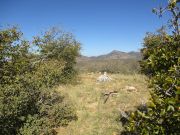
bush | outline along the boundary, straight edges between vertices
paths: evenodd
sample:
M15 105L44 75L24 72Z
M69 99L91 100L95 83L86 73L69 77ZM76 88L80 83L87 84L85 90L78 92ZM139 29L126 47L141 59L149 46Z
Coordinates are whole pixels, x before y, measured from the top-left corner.
M66 97L61 94L53 89L54 86L61 82L64 74L66 65L70 61L66 61L62 58L53 58L40 52L36 54L29 52L31 44L29 42L22 40L22 33L15 28L9 28L11 29L1 30L0 33L0 83L1 81L0 90L0 134L8 135L17 134L24 134L28 135L37 134L56 134L54 128L61 126L66 126L71 121L77 119L75 109L70 101L66 99ZM75 55L71 57L77 57ZM78 50L76 52L78 55Z
M39 48L40 53L39 57L44 60L53 60L64 61L64 67L61 76L61 82L66 83L66 82L70 82L76 79L77 72L74 67L76 63L76 57L79 56L80 44L79 42L75 40L75 39L71 33L66 33L57 29L57 28L54 27L52 28L46 32L41 36L34 37L34 42Z
M130 135L149 134L147 135L155 134L160 135L158 134L173 135L178 135L180 130L180 101L179 103L180 95L180 63L180 36L176 30L174 35L169 35L163 32L157 35L155 34L149 34L145 37L144 42L144 47L141 51L143 55L143 60L140 62L141 66L142 72L149 76L150 82L150 86L153 90L151 92L151 97L148 102L144 106L140 106L135 112L132 112L126 120L125 126L125 130L122 134L126 135ZM176 6L176 2L174 6L170 2L168 6L173 12Z
M126 127L126 134L163 134L177 134L180 129L180 125L179 100L179 90L180 90L178 86L180 85L179 77L180 65L179 67L180 62L179 55L180 36L174 37L168 36L168 41L160 43L158 47L154 47L153 52L143 63L147 64L146 67L145 71L148 71L149 75L151 75L151 85L154 89L151 93L151 97L149 101L146 105L147 111L138 110L132 113L129 119L129 123ZM151 70L146 70L148 68ZM148 50L148 47L145 49ZM152 47L150 50L152 51Z

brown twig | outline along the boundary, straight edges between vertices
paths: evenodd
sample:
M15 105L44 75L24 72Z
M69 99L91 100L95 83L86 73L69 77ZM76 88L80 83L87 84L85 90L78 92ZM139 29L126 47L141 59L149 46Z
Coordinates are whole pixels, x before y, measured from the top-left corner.
M117 92L119 91L111 91L103 94L105 95L103 96L107 96L104 101L104 105L106 103L110 96L110 95L115 94L119 93Z

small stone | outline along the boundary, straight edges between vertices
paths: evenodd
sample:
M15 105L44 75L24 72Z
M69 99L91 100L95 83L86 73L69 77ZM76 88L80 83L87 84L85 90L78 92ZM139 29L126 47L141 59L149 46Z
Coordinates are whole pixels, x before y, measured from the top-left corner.
M126 90L131 92L132 91L137 91L137 89L133 86L125 86L125 88Z

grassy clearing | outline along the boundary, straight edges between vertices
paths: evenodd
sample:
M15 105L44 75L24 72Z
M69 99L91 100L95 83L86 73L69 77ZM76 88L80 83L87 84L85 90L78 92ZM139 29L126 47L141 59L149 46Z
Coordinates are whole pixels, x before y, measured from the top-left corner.
M74 85L58 86L58 90L69 95L70 98L74 103L77 109L78 120L70 123L68 127L56 129L60 135L116 135L119 131L123 130L121 124L117 121L119 114L119 110L132 110L143 101L146 101L149 95L149 92L147 88L146 80L145 76L136 74L134 75L129 75L113 74L109 76L112 77L113 81L104 83L97 83L96 80L99 75L97 74L81 74L81 81L78 85L72 86ZM104 105L105 96L104 98L103 93L115 90L119 92L116 95L110 96L106 103ZM137 92L129 92L123 88L128 85L133 86L137 88Z

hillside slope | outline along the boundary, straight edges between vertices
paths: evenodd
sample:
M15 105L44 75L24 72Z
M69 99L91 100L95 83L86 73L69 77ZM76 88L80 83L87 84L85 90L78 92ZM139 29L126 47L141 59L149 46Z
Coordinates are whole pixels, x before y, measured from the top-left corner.
M110 60L115 59L113 60L118 59L119 61L119 59L123 60L132 59L140 60L141 59L141 55L140 52L132 52L134 51L130 52L124 52L116 50L113 50L113 51L107 54L97 56L93 56L89 57L81 55L77 60L78 61L83 61L98 60Z
M138 62L141 58L141 56L139 52L130 52L128 53L120 51L115 50L109 53L104 55L88 57L86 56L80 56L77 60L77 69L81 71L82 72L104 72L104 71L112 73L122 73L126 74L137 73L139 70L139 64Z

